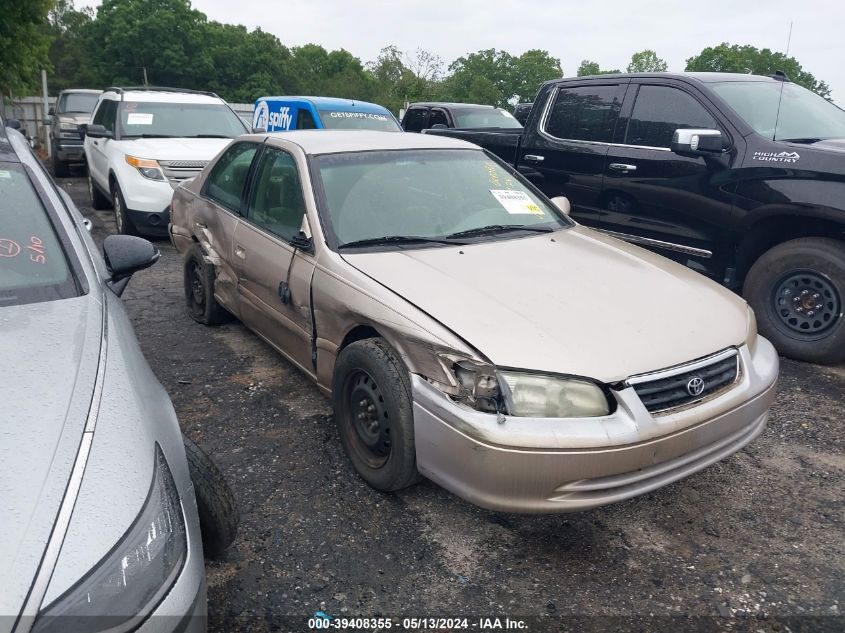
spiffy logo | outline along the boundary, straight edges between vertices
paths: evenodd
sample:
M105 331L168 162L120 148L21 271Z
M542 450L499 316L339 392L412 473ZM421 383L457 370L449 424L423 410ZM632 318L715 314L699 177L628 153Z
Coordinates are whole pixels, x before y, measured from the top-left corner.
M267 128L269 131L284 130L289 130L292 122L292 115L289 107L285 106L280 108L278 112L270 112L269 117L269 127Z
M262 101L257 104L254 111L253 124L253 128L262 128L266 130L268 126L269 112L269 108L266 101Z
M756 151L753 156L753 160L756 160L768 162L789 163L795 163L800 159L800 155L796 152L789 152L785 151L779 152L766 152Z

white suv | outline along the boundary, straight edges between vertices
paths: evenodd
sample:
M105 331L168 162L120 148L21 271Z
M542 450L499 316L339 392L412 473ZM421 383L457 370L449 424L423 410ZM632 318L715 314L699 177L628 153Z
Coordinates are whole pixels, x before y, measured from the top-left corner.
M84 149L89 171L89 190L94 209L113 207L118 232L126 234L140 233L163 236L167 234L173 190L184 180L196 176L210 160L234 138L248 131L247 127L227 103L213 93L167 88L142 87L138 88L109 88L100 96L91 123L85 131Z

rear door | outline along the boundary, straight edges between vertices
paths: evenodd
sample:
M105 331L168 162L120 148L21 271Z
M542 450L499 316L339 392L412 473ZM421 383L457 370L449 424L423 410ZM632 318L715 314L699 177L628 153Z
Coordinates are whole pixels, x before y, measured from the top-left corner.
M681 82L634 79L632 83L614 143L608 152L602 194L602 215L583 219L587 224L638 238L640 243L684 263L691 257L706 268L716 247L731 224L733 186L728 175L732 158L729 153L717 158L683 157L669 150L674 131L679 128L718 129L729 144L731 137L727 122L700 94Z
M606 156L617 126L628 79L603 82L589 82L582 84L565 84L552 90L537 126L526 133L519 151L517 163L525 174L550 197L565 195L571 201L573 217L586 222L599 216L601 212L600 197Z
M312 330L310 288L315 262L313 254L296 248L291 243L294 237L308 228L299 166L291 154L279 148L265 146L257 164L248 195L245 216L236 226L234 240L234 258L239 276L240 319L309 374L313 375L311 356L311 338Z

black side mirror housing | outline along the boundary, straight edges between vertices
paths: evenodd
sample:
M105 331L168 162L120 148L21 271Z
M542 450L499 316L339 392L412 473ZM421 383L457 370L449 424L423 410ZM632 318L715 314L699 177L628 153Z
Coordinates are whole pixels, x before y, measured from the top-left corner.
M114 134L110 131L100 124L88 124L84 134L93 138L114 138Z
M78 125L78 129L81 137L84 139L84 138L87 134L89 124L85 123Z
M312 239L306 235L304 231L300 231L295 235L294 235L290 242L293 247L297 249L306 251L310 251L312 247Z
M119 296L123 293L131 276L136 272L152 266L161 256L160 250L147 240L142 238L124 235L110 235L104 239L103 248L105 262L112 276L108 284L113 291Z
M20 121L16 119L7 119L5 122L5 127L17 130L21 130L22 127Z
M722 135L719 130L705 129L676 129L671 143L671 149L673 152L683 156L694 157L719 154L725 149Z

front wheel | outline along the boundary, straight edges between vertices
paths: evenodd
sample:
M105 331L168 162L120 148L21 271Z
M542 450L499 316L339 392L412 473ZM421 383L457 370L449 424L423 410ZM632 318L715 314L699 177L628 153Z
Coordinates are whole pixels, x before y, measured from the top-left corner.
M128 214L125 204L125 200L119 185L115 182L112 186L112 203L114 214L117 233L124 235L139 235Z
M843 316L843 300L845 296L845 244L829 238L800 238L777 245L762 255L752 266L745 280L743 294L756 313L760 333L769 338L781 354L794 359L810 362L829 364L845 361L845 320Z
M333 380L333 396L334 414L342 445L358 474L373 488L383 491L395 491L416 483L420 478L416 465L412 401L408 371L391 347L383 339L375 338L354 342L342 350L336 362Z
M195 242L185 258L183 274L186 306L189 315L197 322L210 326L219 325L231 319L230 313L214 298L215 267L206 262L200 246Z
M96 210L104 210L110 208L111 202L108 197L103 194L97 187L94 182L89 169L88 180L88 186L92 207Z
M183 434L183 439L191 480L194 487L205 557L213 558L222 554L232 543L236 536L240 518L234 497L224 477L211 459L200 447Z

